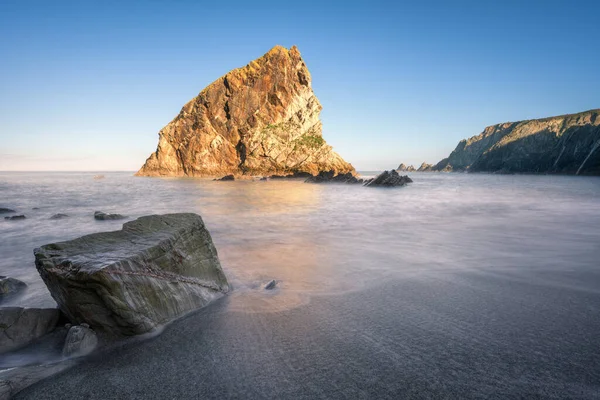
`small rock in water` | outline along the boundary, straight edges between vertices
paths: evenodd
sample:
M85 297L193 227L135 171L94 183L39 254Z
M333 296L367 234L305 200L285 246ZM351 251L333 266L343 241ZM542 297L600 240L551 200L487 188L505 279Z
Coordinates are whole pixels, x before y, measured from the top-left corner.
M276 288L278 282L276 280L272 280L266 285L265 285L264 289L267 290L271 290L275 288Z
M41 208L37 207L33 207L32 210L38 210Z
M234 181L235 179L234 175L230 174L218 179L213 179L216 181Z
M98 180L103 179L106 177L103 175L96 175L92 178L95 180Z
M116 220L128 218L126 216L119 214L108 214L100 211L96 211L94 214L94 218L97 220Z
M21 220L26 219L26 216L24 215L14 215L16 216L5 217L5 220Z
M407 176L400 176L396 170L392 170L390 171L385 171L376 177L366 181L364 185L365 186L375 187L379 186L384 187L388 187L403 186L414 181Z
M2 300L7 298L18 294L28 286L25 283L16 279L4 276L0 276L0 304Z
M98 339L96 333L88 327L90 326L86 324L80 324L82 325L70 327L65 342L62 353L64 357L77 357L84 356L91 353L96 347L98 343Z
M0 214L7 213L14 213L17 211L7 208L0 208Z
M70 216L66 215L68 214L57 213L50 217L50 219L54 220L58 219L62 219Z

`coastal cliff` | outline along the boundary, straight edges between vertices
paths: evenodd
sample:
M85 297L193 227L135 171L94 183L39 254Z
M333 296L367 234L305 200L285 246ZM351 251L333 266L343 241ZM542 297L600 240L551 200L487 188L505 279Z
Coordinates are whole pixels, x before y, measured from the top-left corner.
M433 167L433 170L441 171L497 172L504 173L552 173L600 175L600 108L580 113L518 122L508 122L487 127L481 134L461 141L452 153Z
M298 50L294 45L290 50L280 46L276 46L263 56L243 67L234 70L210 84L196 97L187 103L173 120L159 132L159 141L157 149L146 161L136 176L200 176L289 174L299 172L305 172L315 175L321 171L334 171L338 173L356 173L352 165L343 160L322 138L322 124L319 117L322 107L311 87L311 76Z

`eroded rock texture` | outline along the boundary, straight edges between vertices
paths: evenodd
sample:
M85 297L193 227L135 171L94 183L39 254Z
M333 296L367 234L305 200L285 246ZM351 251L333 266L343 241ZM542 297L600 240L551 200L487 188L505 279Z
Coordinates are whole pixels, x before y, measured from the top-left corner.
M200 216L193 214L169 214L142 217L124 224L122 230L88 235L74 240L46 245L34 250L36 267L49 290L63 312L75 323L88 323L94 330L116 335L133 335L148 332L188 312L201 307L229 292L229 285L221 267L216 250Z
M439 162L433 169L440 171L444 170L519 173L552 173L600 175L600 110L593 110L576 114L566 115L541 119L503 123L487 127L480 135L461 141L449 157Z
M322 138L322 126L319 116L322 107L311 87L311 76L296 46L288 49L277 45L263 56L242 68L235 69L211 84L184 106L178 116L159 132L159 143L157 149L147 160L136 175L145 176L221 176L232 174L267 175L286 175L296 172L308 172L314 175L323 170L332 170L338 173L355 172L353 167L342 159Z
M0 354L9 351L22 347L50 332L55 328L60 316L59 309L24 308L20 307L0 307Z

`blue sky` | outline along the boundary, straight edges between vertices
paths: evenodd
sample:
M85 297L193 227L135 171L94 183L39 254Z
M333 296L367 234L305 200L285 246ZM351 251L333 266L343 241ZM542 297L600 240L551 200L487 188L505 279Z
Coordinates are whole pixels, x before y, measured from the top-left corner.
M524 1L304 2L98 1L0 1L0 8L0 170L137 170L157 145L158 131L167 124L187 101L220 76L266 53L273 45L298 46L313 77L313 89L323 105L324 137L344 158L360 170L389 169L403 163L437 162L450 152L460 139L480 133L486 125L577 112L600 107L600 55L598 51L600 3L579 1Z

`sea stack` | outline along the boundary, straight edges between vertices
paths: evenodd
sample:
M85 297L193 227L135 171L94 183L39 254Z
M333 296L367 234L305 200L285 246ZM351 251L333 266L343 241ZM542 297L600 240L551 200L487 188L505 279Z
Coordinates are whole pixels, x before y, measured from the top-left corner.
M319 117L322 106L311 88L311 76L298 49L294 46L288 49L278 45L262 56L244 67L233 70L209 85L196 97L187 103L173 120L159 132L159 141L157 149L146 161L136 176L176 176L219 177L227 175L286 175L302 172L315 175L322 171L357 174L352 165L343 160L322 138L322 124Z

